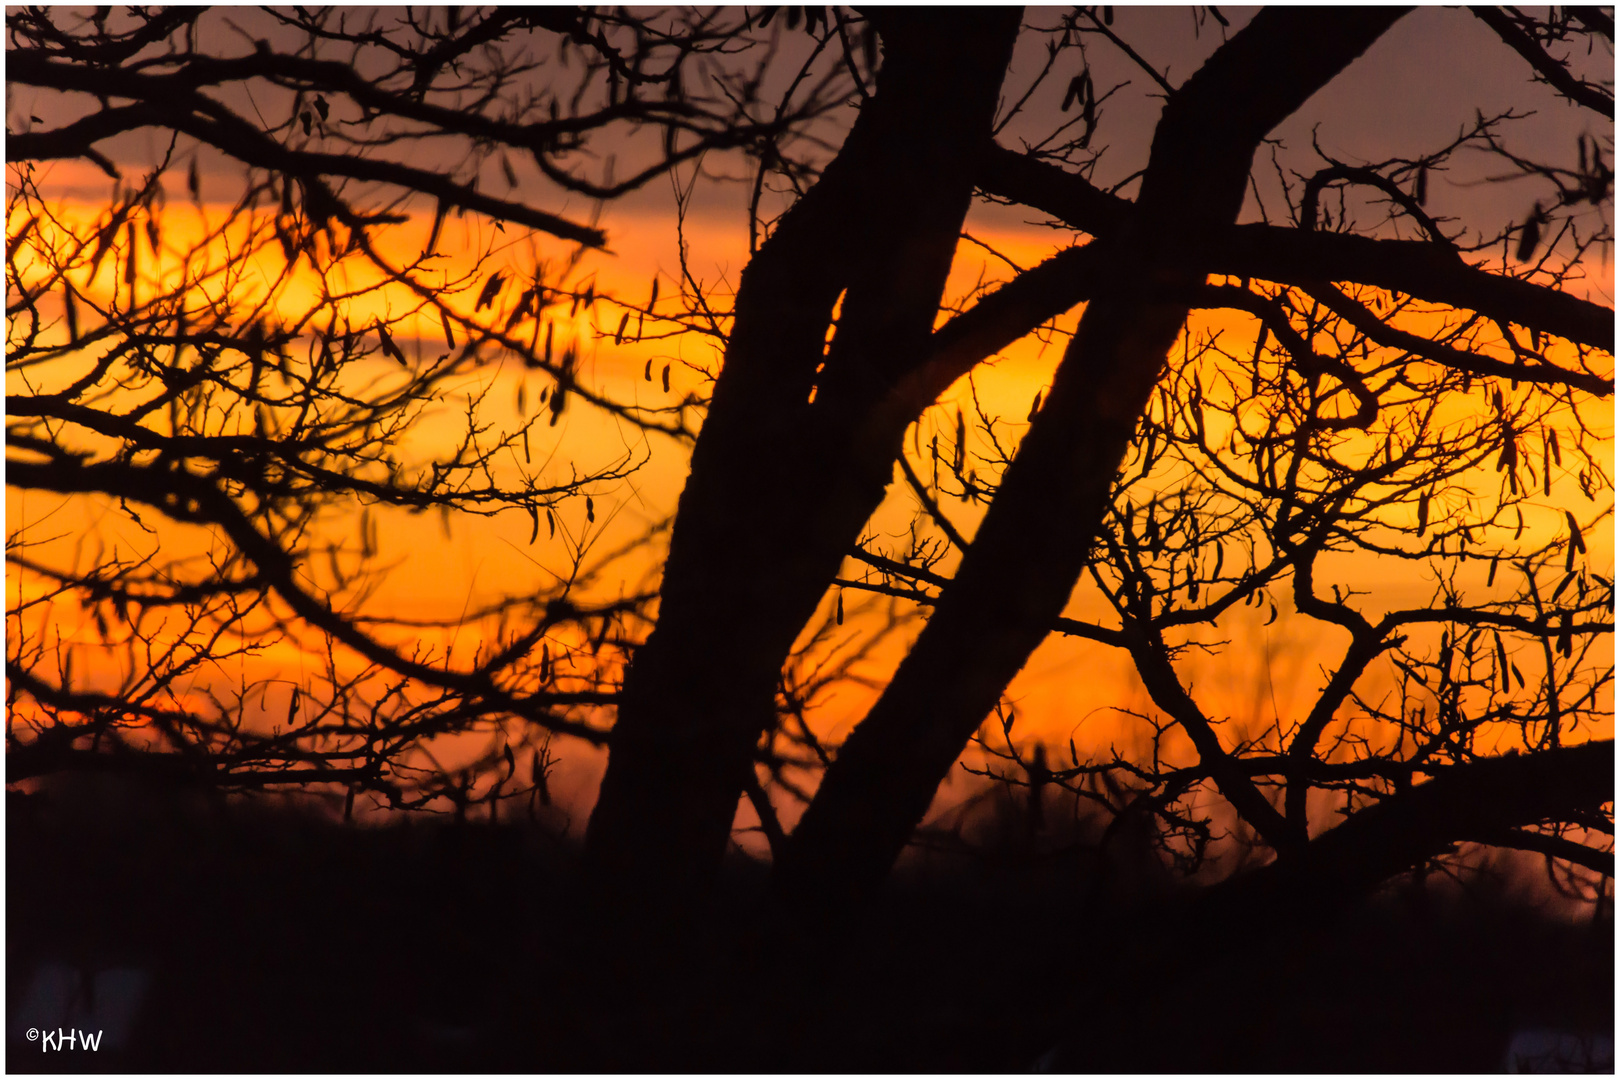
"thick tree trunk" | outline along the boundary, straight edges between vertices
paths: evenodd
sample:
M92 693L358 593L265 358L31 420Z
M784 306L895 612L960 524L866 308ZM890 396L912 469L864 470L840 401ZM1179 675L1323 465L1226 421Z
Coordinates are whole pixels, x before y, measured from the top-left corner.
M787 654L889 483L905 424L875 430L863 421L906 366L925 352L1018 26L1018 9L878 13L885 54L875 93L818 184L788 213L743 274L731 339L681 500L665 572L658 625L627 673L607 770L587 835L588 856L610 886L633 890L647 883L677 889L706 882L721 859L758 739L773 719L777 684ZM826 333L840 292L844 297L836 340L825 350Z
M1267 9L1226 45L1169 100L1156 135L1136 212L1109 243L1118 261L1114 280L1093 299L1058 370L1049 397L1022 444L973 543L920 638L873 710L848 738L775 870L780 894L796 902L848 900L882 881L967 741L1063 609L1083 566L1117 469L1188 308L1179 297L1203 278L1185 269L1183 250L1211 229L1230 227L1240 209L1254 151L1262 138L1378 38L1404 11L1388 8L1352 10ZM1241 806L1260 798L1248 780L1210 761L1224 792Z
M1264 960L1268 950L1326 924L1346 908L1363 902L1386 882L1448 852L1457 841L1490 839L1537 822L1596 812L1614 797L1614 742L1610 740L1542 752L1483 759L1464 764L1360 812L1311 841L1296 857L1276 862L1167 905L1111 914L1123 923L1115 940L1132 942L1130 948L1089 947L1084 959L1090 970L1108 972L1109 978L1088 979L1072 1011L1073 1020L1044 1065L1049 1072L1080 1072L1118 1067L1144 1017L1175 1010L1189 985L1223 985ZM1612 853L1604 868L1613 873ZM1127 1056L1125 1068L1140 1061Z
M1200 905L1201 925L1213 933L1216 927L1235 928L1240 918L1256 929L1289 913L1302 919L1323 917L1339 905L1369 893L1383 882L1449 851L1456 843L1473 840L1501 844L1500 836L1519 828L1584 813L1596 815L1615 795L1614 741L1606 740L1552 750L1482 759L1449 769L1435 778L1358 813L1313 840L1297 858L1274 863L1214 889Z

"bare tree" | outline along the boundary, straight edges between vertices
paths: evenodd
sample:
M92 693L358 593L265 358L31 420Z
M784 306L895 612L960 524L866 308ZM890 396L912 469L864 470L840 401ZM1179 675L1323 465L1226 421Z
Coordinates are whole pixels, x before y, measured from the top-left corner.
M1447 707L1414 721L1415 682L1395 722L1412 730L1404 749L1370 751L1345 768L1401 774L1357 789L1363 800L1395 795L1425 763L1460 766L1473 756L1462 734L1510 713L1540 733L1582 720L1564 704L1600 703L1609 672L1551 663L1535 702L1459 706L1458 678L1483 685L1484 674L1446 665L1484 662L1479 631L1518 633L1573 658L1573 638L1606 632L1607 580L1585 595L1546 579L1556 549L1573 558L1596 514L1539 550L1489 549L1485 556L1517 561L1518 597L1475 608L1443 593L1433 608L1370 619L1312 575L1320 554L1357 545L1391 553L1390 541L1369 533L1463 500L1455 479L1494 454L1509 486L1502 501L1446 526L1450 549L1430 538L1400 549L1418 559L1456 551L1513 508L1526 438L1554 447L1542 402L1610 392L1596 353L1613 347L1609 311L1559 288L1606 232L1568 237L1556 256L1544 245L1546 206L1501 232L1449 235L1423 211L1425 178L1465 146L1499 150L1499 117L1425 158L1353 166L1331 161L1290 183L1290 225L1233 225L1261 139L1401 17L1386 12L1267 12L1231 38L1190 81L1172 89L1134 202L1084 181L1097 92L1083 73L1070 91L1083 102L1080 137L1019 153L991 143L1001 70L968 66L1013 29L877 19L886 54L876 90L820 184L788 213L745 275L726 361L695 457L666 569L659 624L628 677L591 845L602 860L681 873L698 850L719 851L736 784L703 779L720 770L744 776L749 746L774 713L769 698L780 660L891 477L908 427L948 384L993 351L1084 300L1090 301L1054 381L1001 477L964 477L960 422L952 470L991 506L952 578L910 576L933 609L926 629L873 709L844 744L776 864L786 897L825 899L868 889L885 875L950 767L1039 641L1061 626L1129 649L1158 707L1197 747L1197 764L1178 774L1147 769L1144 795L1180 794L1207 779L1279 855L1305 850L1307 791L1359 779L1334 775L1322 737L1374 658L1416 643L1401 636L1411 622L1447 628L1439 652L1401 660ZM1274 582L1289 584L1299 611L1350 631L1351 647L1317 706L1260 754L1224 745L1177 679L1167 627L1205 623ZM897 276L884 254L954 244L969 187L1044 210L1097 240L1053 255L932 330L944 277ZM1262 512L1232 534L1267 544L1243 571L1203 570L1204 603L1176 611L1191 554L1210 559L1218 498L1147 527L1157 576L1141 561L1140 539L1109 536L1106 509L1119 506L1121 458L1139 441L1148 458L1188 438L1221 466L1211 477ZM1188 312L1196 306L1246 309L1263 322L1252 385L1142 420ZM1432 410L1463 392L1504 394L1499 379L1538 402L1504 404L1472 433L1440 432ZM1058 617L1088 563L1120 613L1117 628L1063 626ZM1597 743L1574 755L1564 795L1594 810L1609 797L1608 748ZM1371 187L1371 212L1427 230L1422 240L1395 239L1352 200L1322 224L1323 193ZM1199 412L1210 406L1243 413L1262 413L1237 447L1214 445ZM1085 11L1050 29L1053 53L1092 34L1125 49L1102 16ZM942 142L923 182L884 156L908 130L907 161L926 137ZM1415 303L1459 311L1435 337L1404 330L1400 314ZM1581 179L1559 189L1603 190L1606 166L1582 143ZM751 312L768 319L770 367L752 359ZM1347 431L1389 433L1391 445L1376 465ZM1512 242L1523 270L1467 261ZM1575 345L1570 368L1543 356L1543 335ZM1580 467L1585 491L1608 483L1589 454ZM1521 825L1576 810L1526 804ZM1545 42L1582 32L1567 19L1540 29ZM957 199L935 219L923 190ZM1340 341L1327 356L1310 343L1325 329ZM821 349L834 301L841 303L836 337ZM897 323L911 299L920 305L906 337ZM1185 528L1180 567L1165 532ZM959 63L935 37L944 34L966 52ZM950 95L930 81L949 69ZM1355 470L1336 458L1356 445ZM772 271L780 252L796 272ZM1556 590L1568 609L1538 600ZM840 200L865 199L868 217ZM905 559L885 567L906 579Z
M575 12L409 13L261 13L251 33L199 8L118 12L20 9L9 15L11 83L56 91L58 124L9 136L8 256L9 483L28 492L100 497L155 540L143 555L86 535L64 561L50 520L27 520L7 538L10 567L26 584L10 608L8 746L11 781L77 768L144 771L234 790L287 784L343 792L346 814L361 792L399 808L545 798L553 732L602 743L617 671L653 596L650 589L600 604L576 602L601 570L593 503L645 461L645 448L583 471L554 462L541 440L575 401L644 431L690 440L696 402L616 403L584 383L562 313L601 306L579 257L605 240L594 226L480 189L491 170L515 185L511 154L525 153L560 197L614 198L716 147L743 145L803 126L830 106L816 88L762 125L736 115L762 65L728 67L726 82L683 88L680 74L734 48L744 19L632 20ZM483 640L470 664L421 645L422 621L379 616L366 604L381 575L378 534L392 510L484 517L515 511L568 548L556 588L463 614ZM67 218L36 181L51 159L83 157L113 176L114 196L94 221ZM537 409L515 427L486 420L491 380L464 388L502 355L519 361ZM467 412L466 434L445 457L410 460L409 429L446 406ZM168 134L167 150L134 180L95 147L105 139L145 128ZM469 264L447 272L438 249L447 218L466 213L497 226ZM289 645L303 654L312 679L236 678L238 660ZM218 154L244 167L240 199L223 217L205 209L203 186L219 197ZM395 235L424 196L435 211L421 254L401 260ZM433 755L436 739L481 731L486 749L451 771ZM563 258L498 243L508 224L568 242ZM648 157L633 175L615 177L613 155L591 162L595 138ZM169 204L181 176L196 208ZM455 148L457 169L421 168ZM67 619L84 620L90 634L64 634Z
M90 374L8 396L13 486L103 494L218 528L228 544L202 572L90 554L69 569L44 565L13 536L12 566L103 613L139 609L108 641L127 651L136 680L117 695L77 691L54 622L17 607L8 669L15 719L11 775L115 760L108 734L129 723L165 732L163 759L239 787L305 770L409 804L468 797L474 781L434 772L407 798L392 768L436 733L488 729L485 794L540 793L547 731L609 744L609 763L586 839L600 881L626 898L696 896L715 875L745 797L762 819L782 900L816 906L865 896L883 880L970 740L998 713L1006 742L982 739L1035 792L1057 784L1152 826L1173 855L1197 863L1218 797L1276 865L1248 880L1366 887L1467 841L1526 849L1612 875L1612 742L1596 739L1611 710L1612 583L1586 541L1611 515L1607 432L1592 406L1612 392L1613 313L1587 283L1611 255L1613 83L1593 80L1581 53L1612 56L1612 17L1593 9L1462 11L1500 39L1503 78L1522 72L1598 124L1563 160L1515 150L1533 112L1489 114L1424 153L1374 161L1304 158L1268 138L1405 18L1404 9L1264 10L1237 30L1213 7L1192 16L1218 43L1194 74L1176 83L1099 8L1032 23L1017 9L937 11L792 9L647 16L605 11L286 15L265 39L205 49L194 12L136 13L58 27L54 11L9 15L11 82L71 94L85 115L10 137L12 252L7 294L14 379L70 353L104 356ZM544 372L552 417L573 399L691 443L691 463L657 588L603 607L574 604L570 588L500 606L523 627L490 636L472 667L402 653L339 600L359 579L316 525L320 505L381 504L485 513L520 506L535 523L625 475L633 459L585 476L495 484L490 462L517 453L530 428L488 436L473 413L461 453L410 473L388 451L413 409L474 364L486 343ZM468 213L598 247L594 225L479 191L480 166L526 154L558 192L605 200L674 174L716 155L745 160L751 258L732 297L684 270L673 300L617 304L616 334L699 332L725 349L710 395L655 410L593 392L544 329L546 305L601 302L570 266L531 262L515 303L499 269L441 283L428 262L390 263L375 239L410 196ZM356 326L336 289L286 327L208 287L229 261L164 290L141 286L138 221L160 229L158 177L120 195L89 236L43 229L29 170L50 157L81 157L116 170L95 144L136 127L172 132L175 162L201 144L248 166L247 234L319 269L363 259L445 327L446 357L412 362L382 322ZM1102 758L1016 741L1006 689L1040 642L1057 632L1126 651L1150 698L1151 754ZM1313 621L1340 650L1309 707L1235 741L1189 683L1187 657L1224 648L1245 607ZM318 695L289 707L284 732L247 738L240 696L205 715L155 705L195 664L226 659L252 620L314 627L388 693L364 698L335 660ZM927 624L850 738L828 748L803 717L819 680L851 674L806 652L859 589L885 597L887 634L924 612ZM1072 242L961 299L946 287L976 195L1046 215ZM1066 342L1055 376L1024 416L937 417L940 395L998 351L1033 333ZM1095 74L1105 53L1165 100L1142 168L1110 188L1094 183L1114 94ZM1535 188L1511 222L1432 215L1428 189L1467 161ZM1394 605L1339 578L1352 555L1432 579L1428 602ZM894 487L920 508L909 546L882 547L863 531ZM79 329L85 284L109 255L128 285ZM356 397L340 369L380 348L404 366ZM249 118L225 89L264 84L279 91L274 119ZM1241 312L1253 336L1194 332L1194 311ZM426 169L417 148L471 146L465 167ZM514 784L513 718L536 757L529 785ZM944 508L951 497L989 507L970 538ZM1109 612L1092 622L1063 615L1078 585ZM563 623L577 642L562 674L546 640ZM773 796L808 804L791 835L777 821ZM331 573L313 588L302 570L330 547ZM154 630L156 610L177 612L185 630Z

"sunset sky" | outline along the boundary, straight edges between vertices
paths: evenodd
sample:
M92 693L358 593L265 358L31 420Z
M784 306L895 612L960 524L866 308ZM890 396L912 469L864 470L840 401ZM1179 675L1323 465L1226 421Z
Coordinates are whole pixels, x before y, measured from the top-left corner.
M684 444L574 402L554 428L537 427L532 458L558 479L628 461L639 465L628 480L593 487L594 524L578 498L560 508L555 540L520 510L442 523L437 513L377 512L380 578L366 610L372 614L446 621L496 600L551 588L582 541L598 556L615 550L674 512L687 466ZM1312 140L1336 157L1369 163L1446 144L1480 111L1536 110L1535 121L1518 125L1516 152L1572 161L1578 136L1596 137L1612 150L1612 132L1539 85L1482 23L1462 11L1425 8L1408 17L1274 134L1281 169L1313 170ZM613 340L626 304L645 305L657 280L660 313L675 314L683 288L674 189L664 180L600 208L561 194L515 155L516 197L576 221L595 219L608 236L606 251L586 252L567 282L594 282L595 308L552 313L557 340L579 348L583 383L618 401L663 406L705 390L721 359L716 340L646 319L643 341ZM1211 656L1192 655L1181 670L1209 714L1229 719L1228 740L1298 718L1343 641L1282 607L1273 624L1261 608L1237 608L1204 638L1232 644ZM1148 699L1123 651L1054 635L1039 649L1007 693L1020 712L1019 737L1096 754L1143 747L1146 728L1120 710L1150 711ZM55 536L34 558L67 561L83 539L166 558L207 551L210 541L200 530L165 523L148 533L107 500L68 500L7 488L7 530ZM706 159L683 226L688 268L706 291L725 300L748 262L747 163L739 153ZM1080 312L1059 317L1050 343L1027 337L961 381L923 419L916 443L923 448L974 400L1018 438L1035 395L1046 387ZM979 283L1004 281L1077 239L1042 222L1037 212L979 203L957 252L946 296L966 298ZM468 316L489 269L527 275L539 259L561 264L573 245L468 215L447 220L436 245L447 281L479 271L450 305ZM165 174L160 251L142 273L173 280L210 227L224 225L241 189L241 167L206 153L197 156L203 199L194 207L186 194L188 153ZM1107 188L1142 169L1161 98L1118 51L1091 45L1092 72L1099 89L1129 82L1104 108L1096 142L1107 147L1091 179ZM1484 183L1501 165L1480 155L1462 155L1453 171L1434 177L1428 211L1489 232L1523 218L1538 195L1528 182ZM1121 7L1116 29L1178 84L1221 42L1221 28L1184 10ZM36 227L86 235L106 212L111 181L87 161L42 164L35 178L59 223ZM471 396L491 386L479 419L509 429L536 410L545 380L508 355L493 354L458 392ZM882 644L862 670L870 685L842 684L816 711L819 731L838 736L860 717L921 623ZM1435 586L1418 565L1363 560L1342 565L1344 583L1371 590L1370 610L1427 603ZM552 790L582 827L600 773L602 752L571 744L564 749ZM1561 535L1566 506L1588 521L1610 504L1608 491L1588 502L1562 473L1527 522L1531 537ZM466 422L453 400L415 424L400 456L420 462L451 451ZM256 658L243 678L279 677L264 713L277 716L314 655L288 642ZM1061 124L1065 78L1052 78L998 139L1008 147ZM55 126L83 107L30 88L8 91L8 127ZM381 253L402 263L423 251L433 218L431 202L407 201L408 221L377 232ZM161 157L167 134L143 132L103 142L100 148L134 181ZM655 581L660 549L643 546L589 587L599 599ZM1257 323L1244 314L1196 312L1189 332L1196 342L1218 334L1240 351L1253 346ZM1263 150L1243 221L1287 219L1277 175ZM901 538L920 505L901 481L867 526L867 536ZM876 627L886 601L844 590L850 618L830 640L845 649ZM349 321L359 327L411 308L405 290L386 286L352 302ZM418 632L457 662L469 663L481 640L479 627ZM1571 290L1609 307L1614 303L1612 247ZM447 348L435 318L399 334L405 352L431 360ZM1044 46L1027 34L1003 97L1014 99L1041 62ZM68 640L92 641L90 618L64 602L44 614ZM1589 535L1591 570L1613 577L1612 517ZM297 281L276 293L279 316L291 321L316 293ZM1612 463L1610 402L1584 411ZM947 499L944 511L969 536L984 506ZM242 48L225 22L250 23L256 12L217 13L222 52ZM1082 583L1067 614L1101 616L1096 590ZM335 536L355 536L358 508L325 520ZM26 373L34 387L61 385L70 366ZM93 282L75 280L88 297L113 287L111 259ZM8 600L14 604L36 586L8 568ZM509 191L496 158L480 179L489 191ZM364 375L386 379L397 369L379 356ZM1393 680L1392 668L1368 674L1367 691ZM1221 9L1236 30L1254 9ZM1056 14L1032 9L1026 21L1050 26ZM270 114L276 95L269 89L254 103ZM842 576L858 580L864 568L850 559ZM18 392L22 376L8 370L8 392ZM946 786L940 798L949 803L965 788ZM830 616L838 591L829 589L823 613ZM418 630L378 631L404 640ZM264 290L250 275L238 288Z

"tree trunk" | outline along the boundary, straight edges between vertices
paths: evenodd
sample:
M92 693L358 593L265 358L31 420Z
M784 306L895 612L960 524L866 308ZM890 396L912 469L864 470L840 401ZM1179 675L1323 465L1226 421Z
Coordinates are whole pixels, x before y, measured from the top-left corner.
M606 774L587 834L588 857L612 887L633 891L653 882L677 890L701 886L719 866L758 740L774 719L776 687L786 656L890 482L905 423L871 427L864 421L906 366L924 354L977 173L977 152L988 142L998 91L1020 20L1017 8L933 14L905 11L876 12L885 52L875 91L822 179L790 210L744 272L726 357L681 498L662 588L659 622L627 672ZM840 292L844 295L837 337L826 350L826 333Z
M924 632L873 710L845 742L775 870L779 894L793 902L840 902L860 897L882 881L965 744L1061 612L1084 565L1124 452L1189 308L1180 297L1204 278L1186 270L1182 250L1205 232L1232 225L1241 206L1253 153L1263 137L1377 39L1405 9L1265 10L1170 98L1156 134L1136 211L1109 244L1117 261L1117 274L1093 299L1057 372L1050 395L1029 431L951 585L944 591ZM1260 798L1248 779L1208 761L1225 794L1241 807Z
M1449 769L1429 781L1363 810L1311 841L1296 858L1281 860L1167 904L1110 913L1120 932L1112 939L1132 945L1088 947L1083 960L1091 970L1111 973L1111 978L1090 979L1073 1004L1070 1024L1044 1066L1051 1072L1079 1072L1131 1066L1130 1047L1144 1016L1173 1013L1187 985L1231 985L1236 975L1262 961L1268 950L1327 924L1344 909L1362 903L1385 882L1448 852L1457 841L1474 839L1513 846L1544 834L1512 834L1512 829L1597 811L1614 796L1614 742L1607 740L1549 751L1482 759ZM1155 1058L1155 1067L1176 1068L1175 1059ZM1613 873L1612 852L1604 869Z

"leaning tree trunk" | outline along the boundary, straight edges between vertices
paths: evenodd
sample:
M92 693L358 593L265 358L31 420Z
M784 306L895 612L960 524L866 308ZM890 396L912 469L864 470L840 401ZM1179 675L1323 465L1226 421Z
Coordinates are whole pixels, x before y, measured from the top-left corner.
M658 624L627 672L605 776L587 834L588 857L603 880L621 892L699 886L718 868L760 736L773 720L779 675L789 651L888 485L905 424L874 430L862 420L889 389L903 360L925 350L973 188L978 152L988 142L1000 85L1020 20L1017 8L953 13L875 12L885 53L874 93L820 181L789 211L743 273L725 360L681 497L663 581ZM831 314L844 294L836 340L825 347Z
M1253 154L1262 138L1375 41L1405 9L1267 10L1221 49L1166 103L1135 211L1122 231L1106 240L1116 265L1111 285L1099 287L1056 374L1050 394L1027 434L951 585L944 591L924 632L871 712L845 742L775 869L780 895L794 903L841 902L868 892L884 878L966 743L1060 614L1086 561L1115 476L1168 353L1190 310L1185 297L1204 278L1187 270L1183 252L1206 232L1231 225L1241 207ZM1245 813L1276 814L1247 780L1215 759L1208 762L1224 793Z

